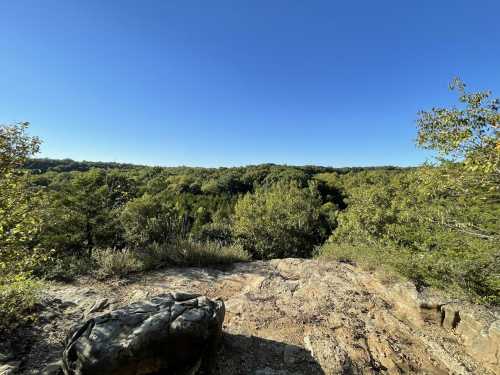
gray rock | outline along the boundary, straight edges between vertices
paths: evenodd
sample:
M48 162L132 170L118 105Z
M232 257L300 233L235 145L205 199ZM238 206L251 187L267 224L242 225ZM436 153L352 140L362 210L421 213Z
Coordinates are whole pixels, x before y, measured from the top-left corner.
M185 375L192 374L201 367L209 367L221 334L225 312L224 303L220 300L214 301L201 297L179 293L159 295L146 302L136 303L89 320L75 328L68 338L66 347L63 354L63 371L65 375L110 375L114 374L133 375L142 375L162 373Z

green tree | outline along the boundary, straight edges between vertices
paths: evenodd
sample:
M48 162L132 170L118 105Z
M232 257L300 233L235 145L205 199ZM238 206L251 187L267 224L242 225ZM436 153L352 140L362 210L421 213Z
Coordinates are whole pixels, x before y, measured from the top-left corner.
M182 224L182 217L172 203L161 199L157 196L145 195L130 201L126 204L120 216L120 220L125 231L125 238L130 245L135 248L144 248L154 243L161 244L170 242L176 239L181 230Z
M423 111L419 113L417 143L420 147L438 152L439 168L422 168L420 173L422 187L427 189L427 193L436 197L447 195L455 198L459 205L448 205L437 212L431 219L436 223L462 233L499 241L500 229L497 218L492 217L484 223L464 220L464 211L483 209L490 211L500 203L500 126L499 99L493 99L491 91L468 92L464 83L456 78L449 87L453 90L458 91L460 108L434 108L430 111Z
M123 246L123 230L118 219L119 213L124 204L136 195L136 189L135 182L125 174L113 171L94 168L86 172L71 172L67 179L56 181L50 185L52 191L50 196L52 203L50 208L47 212L42 238L45 244L54 248L58 251L66 254L84 251L90 252L93 247L108 247Z
M28 158L38 152L40 143L39 138L27 136L28 123L20 123L8 126L4 125L0 126L0 329L15 319L34 303L36 294L36 285L31 278L31 271L45 259L45 255L36 246L35 240L41 225L41 217L40 213L42 200L39 191L34 191L30 185L28 173L21 169Z
M278 183L267 189L259 188L252 194L247 194L238 200L235 207L233 229L235 238L242 244L244 248L256 257L261 259L286 257L309 256L315 245L321 242L320 227L320 209L321 203L319 195L314 185L301 189L296 182L291 183Z
M28 126L27 122L10 126L0 126L0 271L1 275L23 272L32 268L32 264L35 260L33 243L34 239L40 228L40 220L39 211L41 202L39 192L35 191L30 187L28 173L21 168L28 158L39 151L40 140L35 137L31 137L26 134Z
M495 188L499 188L498 184L500 176L500 142L499 138L500 126L500 115L499 111L500 101L497 97L493 100L491 91L473 92L466 92L466 86L460 79L455 78L450 85L450 89L458 91L461 108L434 108L430 111L421 111L417 122L418 126L417 144L421 147L437 151L440 157L447 160L463 162L466 171L477 171L481 182L488 185L493 183Z
M346 196L347 209L338 215L338 226L323 252L342 255L343 251L351 252L353 258L363 263L363 259L376 259L383 264L393 267L420 285L429 285L451 290L464 291L476 301L500 304L500 260L499 225L500 205L498 172L499 164L498 129L499 123L497 99L490 99L490 92L468 93L461 81L455 81L451 88L459 90L462 108L435 108L428 112L420 112L418 122L419 130L417 142L420 146L435 151L438 156L438 163L404 171L366 171L346 174L330 182L340 186Z

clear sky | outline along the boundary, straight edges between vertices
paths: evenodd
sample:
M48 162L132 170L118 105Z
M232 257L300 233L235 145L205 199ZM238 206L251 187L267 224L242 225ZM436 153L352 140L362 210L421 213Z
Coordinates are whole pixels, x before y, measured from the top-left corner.
M89 0L0 1L0 123L31 121L33 133L44 139L42 157L128 162L158 165L230 166L261 163L314 164L337 166L372 165L415 165L427 156L414 147L416 111L438 105L449 105L454 99L447 87L452 77L458 75L473 88L488 88L500 95L500 0L351 1L247 0L205 1L175 0L115 1Z

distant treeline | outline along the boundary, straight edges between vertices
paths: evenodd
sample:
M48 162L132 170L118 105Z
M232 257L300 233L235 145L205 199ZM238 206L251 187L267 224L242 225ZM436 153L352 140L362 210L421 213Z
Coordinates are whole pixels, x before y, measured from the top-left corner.
M145 168L146 166L137 164L110 162L78 161L68 159L34 158L27 161L24 167L36 173L44 173L48 171L63 172L79 171L84 172L93 168L110 169L128 169ZM343 173L363 171L364 170L384 170L407 169L412 167L384 166L350 167L332 167L322 166L307 165L303 166L289 166L287 167L298 169L310 174L329 172ZM214 168L192 167L181 166L177 167L169 167L151 166L148 168L160 168L173 171L178 170L195 169L201 169L210 171L245 168L260 167L277 167L281 166L271 163L257 165L250 165L246 167L226 167Z
M24 167L36 173L43 173L48 171L63 172L80 171L82 172L87 171L93 168L112 169L128 169L139 168L143 166L125 163L105 162L81 161L75 161L71 159L60 159L39 158L35 159L29 159L26 163Z

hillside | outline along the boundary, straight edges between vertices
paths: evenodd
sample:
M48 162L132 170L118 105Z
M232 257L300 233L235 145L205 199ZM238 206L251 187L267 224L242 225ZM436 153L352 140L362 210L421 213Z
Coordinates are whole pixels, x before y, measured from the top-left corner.
M269 164L232 168L150 167L110 163L34 160L42 140L27 133L28 122L0 126L0 335L10 338L1 342L0 355L1 372L9 374L12 367L28 373L38 373L48 360L58 358L70 326L93 314L169 290L181 289L224 298L228 308L224 346L216 360L220 374L247 373L264 375L358 373L492 374L499 371L498 308L500 304L500 205L499 192L498 99L490 99L490 92L468 93L458 81L459 99L466 109L437 108L418 114L418 145L442 155L435 164L403 169L394 167L337 169L309 166L297 167ZM105 361L108 372L155 373L161 369L184 368L186 374L188 363L172 364L171 357L187 351L172 351L142 368L141 355L157 353L140 343L151 334L150 327L158 327L167 336L190 332L215 343L221 332L223 305L196 297L167 295L155 301L105 315L97 324L91 318L75 336L109 338L105 322L112 321L114 337L129 337L134 346L116 346L108 341L95 349L98 355L111 344L118 368ZM67 370L77 357L89 362L91 375L98 357L89 356L88 342L64 361ZM387 287L365 272L370 271L396 283ZM189 364L189 375L205 361ZM123 311L130 315L132 323L122 323ZM178 349L177 341L160 347ZM208 344L197 338L201 348Z

